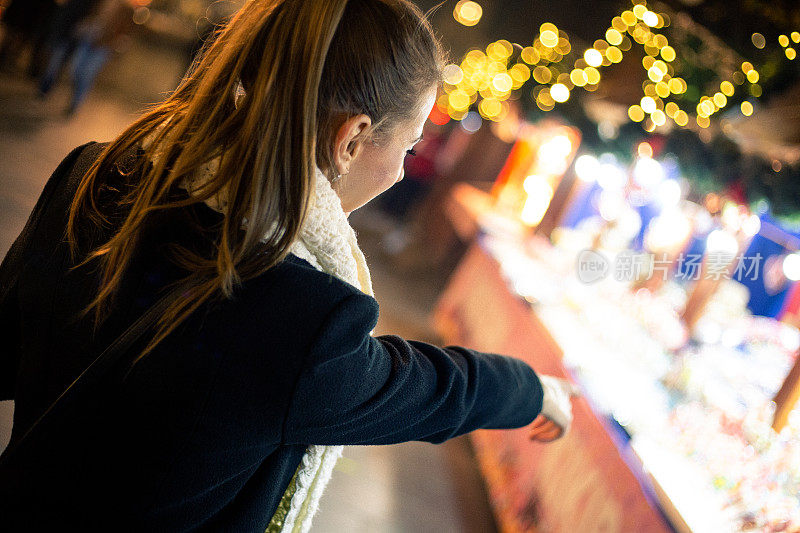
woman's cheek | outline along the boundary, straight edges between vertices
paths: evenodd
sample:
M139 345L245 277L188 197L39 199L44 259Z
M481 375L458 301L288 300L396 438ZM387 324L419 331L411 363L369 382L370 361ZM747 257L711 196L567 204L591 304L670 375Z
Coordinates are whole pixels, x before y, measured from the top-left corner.
M393 166L390 168L385 169L385 172L382 172L381 183L383 190L387 189L396 183L402 171L402 165L403 163L401 159L399 166Z

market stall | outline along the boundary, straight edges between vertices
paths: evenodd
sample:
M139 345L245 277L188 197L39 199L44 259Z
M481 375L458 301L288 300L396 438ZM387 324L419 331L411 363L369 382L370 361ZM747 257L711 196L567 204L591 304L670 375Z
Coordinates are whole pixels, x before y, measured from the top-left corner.
M440 300L434 318L445 341L521 357L540 372L569 377L584 394L576 401L574 430L547 447L528 441L526 431L476 432L472 437L502 531L800 531L800 331L800 194L797 189L800 149L795 120L798 89L796 8L774 5L769 9L714 0L665 4L636 0L599 28L566 20L538 21L533 43L503 39L466 51L460 62L448 65L434 114L470 132L489 130L512 147L489 193L458 183L442 204L454 234L469 247ZM482 19L476 2L457 2L452 16L466 27Z
M702 279L685 286L670 278L656 290L635 287L643 281L625 277L618 255L614 265L595 265L604 275L595 280L582 279L580 271L609 250L581 249L580 244L597 240L590 232L582 237L564 229L554 245L531 232L522 220L504 215L489 196L464 186L454 189L449 208L450 217L465 238L471 229L477 237L442 296L435 316L439 331L447 342L471 345L485 351L511 354L524 359L540 372L571 377L584 393L575 406L575 425L568 436L553 445L541 446L528 442L525 431L477 432L473 438L497 515L504 531L661 531L782 531L800 527L800 445L800 416L789 400L781 432L771 429L775 413L773 400L782 386L788 387L800 340L797 328L772 318L755 316L747 310L748 293L742 284L724 276L705 296L699 318L690 329L680 315L699 289Z

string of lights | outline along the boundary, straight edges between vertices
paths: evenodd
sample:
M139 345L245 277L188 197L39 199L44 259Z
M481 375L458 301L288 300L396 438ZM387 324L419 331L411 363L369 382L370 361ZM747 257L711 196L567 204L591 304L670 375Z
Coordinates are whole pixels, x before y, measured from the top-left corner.
M741 115L748 116L754 112L753 99L761 96L760 73L753 63L738 57L685 15L675 14L671 17L666 9L650 10L645 0L633 0L633 7L614 17L603 38L596 40L579 55L567 33L548 22L542 23L532 45L523 47L502 39L492 43L484 50L475 49L466 53L460 64L450 64L445 68L444 92L437 102L438 111L455 120L463 120L474 104L483 118L501 122L509 112L509 100L520 98L519 91L532 78L535 84L530 94L539 109L546 112L567 101L578 87L593 93L601 82L603 68L622 61L625 53L631 50L635 43L644 50L642 65L645 73L641 101L628 107L628 117L650 133L670 122L681 127L709 128L713 116L738 100ZM716 74L718 80L705 86L705 94L690 86L677 65L688 65L702 63ZM471 27L480 21L482 10L477 2L461 0L454 8L454 19ZM709 45L699 53L687 46L671 45L663 30L673 24L675 33L682 42L688 34L698 36ZM800 31L778 36L778 44L783 48L786 61L796 59L794 44L800 43ZM753 46L760 49L766 46L766 38L757 32L752 35Z

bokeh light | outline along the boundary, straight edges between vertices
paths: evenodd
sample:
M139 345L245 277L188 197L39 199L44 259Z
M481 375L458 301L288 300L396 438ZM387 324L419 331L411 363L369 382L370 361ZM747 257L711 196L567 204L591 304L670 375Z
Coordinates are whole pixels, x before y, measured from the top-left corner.
M483 14L481 6L476 2L469 0L460 0L456 5L453 13L456 20L460 23L466 26L474 26L479 22Z

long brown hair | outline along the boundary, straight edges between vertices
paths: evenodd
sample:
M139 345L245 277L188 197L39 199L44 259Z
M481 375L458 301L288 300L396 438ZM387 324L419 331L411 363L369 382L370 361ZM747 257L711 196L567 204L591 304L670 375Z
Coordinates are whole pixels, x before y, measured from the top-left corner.
M285 258L304 221L316 164L329 177L334 170L330 149L335 128L350 116L364 113L373 120L369 134L375 139L409 117L410 110L417 109L424 92L439 82L445 57L425 16L409 0L249 0L215 35L171 96L145 113L108 146L81 181L70 209L67 232L73 254L79 254L79 227L108 227L110 223L97 198L105 177L131 149L144 149L139 176L119 204L126 206L125 215L110 239L89 251L81 264L97 260L100 273L100 289L85 311L94 309L96 328L110 306L139 243L145 222L158 213L225 195L224 219L215 234L213 253L201 254L180 247L173 260L186 270L184 298L173 303L161 319L159 327L140 357L145 355L204 303L214 297L230 298L240 282L258 276ZM218 170L186 198L175 200L169 191L196 176L211 160L219 160ZM238 101L235 94L243 88L244 96Z

